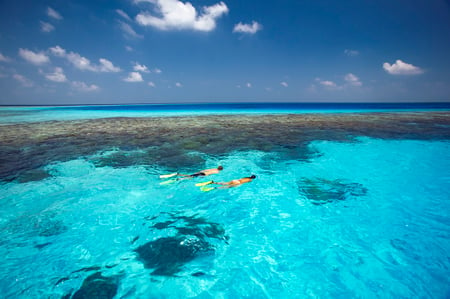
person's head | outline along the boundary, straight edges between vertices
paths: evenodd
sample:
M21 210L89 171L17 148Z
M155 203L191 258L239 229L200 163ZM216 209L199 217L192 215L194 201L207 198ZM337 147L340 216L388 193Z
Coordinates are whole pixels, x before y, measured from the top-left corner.
M222 166L218 166L217 170L218 169L219 170L223 170L223 167Z
M257 176L253 175L249 177L252 179L255 179L256 177Z

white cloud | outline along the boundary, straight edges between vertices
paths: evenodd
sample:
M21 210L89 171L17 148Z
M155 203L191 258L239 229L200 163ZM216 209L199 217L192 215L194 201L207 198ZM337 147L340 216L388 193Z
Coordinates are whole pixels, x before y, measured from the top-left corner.
M190 2L184 2L176 0L148 0L144 2L149 2L156 5L158 11L161 16L157 17L147 12L141 12L136 17L136 21L143 26L151 26L161 30L179 30L186 29L200 31L212 31L216 26L216 19L229 12L228 8L224 2L221 2L211 6L204 6L200 15ZM143 1L134 1L138 3Z
M96 70L96 68L92 65L91 64L90 60L76 53L72 52L71 52L64 56L64 57L77 68L81 70L97 71Z
M150 81L149 83L148 81L148 86L153 87L155 87L156 86L154 82Z
M121 69L118 67L114 66L112 62L106 59L102 58L99 59L100 65L95 67L98 70L96 71L105 72L119 72Z
M359 78L353 74L351 73L347 73L349 74L345 75L344 80L351 85L356 86L362 86L362 82L360 82Z
M176 87L181 88L182 86L183 85L179 82L176 82L175 85Z
M124 78L123 81L128 82L142 82L143 80L142 75L138 72L130 72L128 76L129 77Z
M130 46L125 46L126 51L131 52L133 51L133 48Z
M262 29L262 25L255 21L253 21L251 25L249 24L244 24L240 22L234 26L233 32L243 33L250 34L254 34L260 30Z
M40 21L41 31L47 33L51 32L55 30L55 27L51 24L46 22Z
M155 68L154 70L153 68L153 73L159 74L162 73L162 70L158 69L160 68Z
M424 71L422 69L411 64L406 63L399 59L393 64L392 65L386 62L383 64L383 68L390 74L395 75L413 75L422 74Z
M66 82L67 80L62 68L58 67L56 67L53 73L46 74L45 77L47 79L54 82Z
M13 78L19 82L25 87L32 87L34 85L32 81L23 76L19 74L15 74L14 73Z
M86 58L76 53L72 52L67 53L65 49L64 49L59 46L55 46L55 47L50 48L51 53L59 57L65 58L78 69L83 70L95 71L95 67L91 65L91 62Z
M117 9L116 8L116 12L121 16L127 20L130 21L132 21L130 17L129 17L127 13L126 14L123 10Z
M337 84L335 82L327 80L320 80L319 83L324 86L327 87L333 88L337 87Z
M71 52L68 53L67 51L59 46L51 47L50 51L53 55L67 59L72 65L81 70L86 70L96 72L118 72L122 70L118 67L114 66L112 62L106 59L102 58L99 59L99 65L95 65L91 64L90 60L84 57L77 53Z
M50 61L48 56L44 55L46 54L42 52L36 53L27 49L24 49L20 48L19 51L19 55L24 59L33 64L37 65L41 65L49 62Z
M245 86L248 88L251 88L252 86L252 84L248 82L248 84L247 82Z
M55 47L50 48L50 52L54 55L59 57L63 57L67 54L66 53L65 49L64 49L59 46L55 46Z
M62 16L55 10L50 7L48 7L47 10L47 15L52 18L57 20L61 20L62 18Z
M347 56L352 56L350 57L357 56L359 55L359 51L355 50L345 49L344 52Z
M91 92L96 91L100 89L98 86L93 84L89 85L83 82L75 81L71 83L73 88L79 91L84 92Z
M125 36L125 37L130 38L143 38L143 36L136 33L134 29L128 24L121 21L119 21L120 28L123 32Z
M281 82L280 84L285 87L288 87L288 83L286 82Z
M0 54L0 62L10 62L11 60L11 59L5 56L1 53Z
M133 65L133 70L137 72L141 72L148 73L150 72L148 68L146 67L148 66L137 64L139 63L135 63L134 67Z

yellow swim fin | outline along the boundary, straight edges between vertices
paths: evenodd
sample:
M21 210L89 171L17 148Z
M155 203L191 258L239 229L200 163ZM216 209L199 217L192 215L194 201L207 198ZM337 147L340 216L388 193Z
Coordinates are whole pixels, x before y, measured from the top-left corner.
M201 191L206 192L216 189L216 187L208 187L204 186L200 188Z
M179 173L173 173L169 174L161 175L159 176L161 179L166 178L170 178L175 176Z
M204 182L195 184L195 186L202 187L200 186L205 186L213 183L212 179L211 181Z
M173 183L177 181L177 179L170 179L172 180L167 180L160 183L160 185L164 185Z

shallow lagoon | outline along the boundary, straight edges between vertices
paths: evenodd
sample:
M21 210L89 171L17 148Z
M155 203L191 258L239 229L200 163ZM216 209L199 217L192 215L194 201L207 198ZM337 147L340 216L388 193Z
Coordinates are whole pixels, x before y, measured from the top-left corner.
M261 298L272 297L406 297L444 298L449 295L450 209L450 113L435 112L249 115L209 115L190 117L117 118L6 124L0 126L1 176L0 253L5 257L0 270L0 291L7 297L79 298L83 296L108 298L253 297ZM158 175L175 171L190 173L223 164L224 171L210 178L222 182L256 173L256 181L236 188L201 192L194 184L206 180L200 178L161 185Z

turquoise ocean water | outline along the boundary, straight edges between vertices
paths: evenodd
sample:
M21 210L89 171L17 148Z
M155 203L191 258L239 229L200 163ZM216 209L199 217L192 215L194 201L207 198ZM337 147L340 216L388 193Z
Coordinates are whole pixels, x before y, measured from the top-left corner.
M211 177L177 181L163 185L159 175L180 170L170 164L152 163L137 156L164 154L148 150L164 146L167 153L171 145L162 142L139 147L109 146L65 159L58 157L36 166L29 161L22 161L23 173L15 175L15 167L5 168L0 186L0 255L4 257L0 269L0 296L7 298L332 298L448 298L450 293L450 140L447 133L438 138L427 138L416 134L393 138L380 138L360 133L347 140L324 138L326 127L321 135L297 146L284 145L267 150L262 147L231 148L218 154L191 150L182 157L192 159L180 169L187 172L224 165L224 171ZM133 107L75 108L46 108L8 108L0 111L3 132L13 130L25 123L27 131L48 122L107 117L165 116L163 112L142 111ZM227 181L252 174L258 176L253 182L234 188L203 192L194 184L208 180ZM1 140L0 147L2 153L21 155L35 149L29 143ZM437 127L449 126L449 109L438 107L444 122ZM371 112L384 111L387 107L370 107ZM42 150L53 140L40 140ZM287 107L282 107L277 113L293 112ZM1 163L8 164L8 156L3 155ZM414 112L425 111L424 107L414 107ZM322 118L337 110L331 107ZM405 111L411 107L393 107ZM260 113L272 113L268 107ZM298 152L309 152L306 158ZM362 108L349 110L360 113ZM184 106L180 115L186 115ZM212 114L205 109L202 114Z
M444 103L337 103L233 103L229 104L162 104L140 105L66 106L60 106L56 107L52 106L8 106L0 107L0 125L5 124L28 122L34 122L56 120L68 120L89 119L109 117L142 117L177 116L235 114L263 114L267 113L274 114L297 113L337 113L360 112L409 111L446 111L450 110L450 103Z

